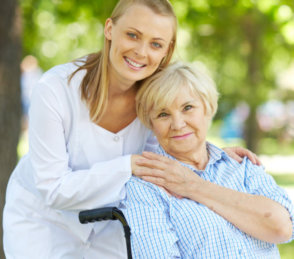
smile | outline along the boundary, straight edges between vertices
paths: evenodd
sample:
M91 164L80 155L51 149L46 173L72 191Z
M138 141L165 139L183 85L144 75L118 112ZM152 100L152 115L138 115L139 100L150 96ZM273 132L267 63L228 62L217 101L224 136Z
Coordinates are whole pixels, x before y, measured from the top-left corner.
M134 68L138 68L137 69L147 66L144 64L140 64L126 57L124 57L124 59L127 63L129 65Z
M184 139L192 135L194 133L186 133L186 134L174 136L171 137L174 139Z

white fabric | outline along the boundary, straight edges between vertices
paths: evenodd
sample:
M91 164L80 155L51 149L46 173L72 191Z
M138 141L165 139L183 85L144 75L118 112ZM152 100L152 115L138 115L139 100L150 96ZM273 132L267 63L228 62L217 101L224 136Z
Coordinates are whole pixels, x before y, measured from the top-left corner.
M125 184L131 176L130 154L141 153L144 148L150 149L157 144L151 136L151 132L143 126L137 118L133 122L116 134L108 131L91 122L86 105L81 101L79 87L85 72L81 71L74 76L69 86L67 77L77 68L74 64L70 63L55 67L44 74L34 91L29 116L29 152L19 163L13 173L8 186L3 222L4 232L4 247L7 259L12 258L49 259L60 258L126 258L126 251L122 228L119 223L114 221L83 225L78 222L78 211L108 206L117 206L120 200L125 197ZM150 144L146 143L150 137Z

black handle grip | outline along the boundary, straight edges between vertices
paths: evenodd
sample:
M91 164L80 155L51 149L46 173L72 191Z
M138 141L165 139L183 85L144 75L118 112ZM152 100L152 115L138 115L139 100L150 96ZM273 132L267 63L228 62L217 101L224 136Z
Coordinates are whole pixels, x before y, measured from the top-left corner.
M79 214L79 219L82 224L84 224L97 221L108 220L115 220L114 211L117 208L113 207L107 207L103 208L95 209L91 210L81 211Z
M124 230L126 242L128 257L130 259L132 259L131 246L130 237L131 235L130 228L122 212L122 211L115 207L103 207L105 208L93 209L94 210L81 211L79 214L79 219L82 224L84 224L97 221L110 220L118 220L122 223Z

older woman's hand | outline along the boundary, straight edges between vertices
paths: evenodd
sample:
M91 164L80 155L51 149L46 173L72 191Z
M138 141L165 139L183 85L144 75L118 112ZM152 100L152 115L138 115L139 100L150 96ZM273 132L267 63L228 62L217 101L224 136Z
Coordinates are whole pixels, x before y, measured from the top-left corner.
M249 159L252 163L257 165L261 165L261 161L258 158L256 154L245 148L239 147L226 147L228 148L223 148L223 149L230 157L234 159L240 163L241 163L243 159L245 156L249 158Z
M185 197L188 195L188 191L191 181L195 181L198 176L186 167L182 166L179 162L157 154L150 152L143 152L143 155L140 157L135 157L134 161L136 165L134 168L133 174L138 177L142 179L157 185L157 186L162 187L166 190L171 194L179 198Z
M241 230L250 235L261 240L272 243L278 243L288 241L292 234L292 223L289 216L289 212L280 204L268 198L261 195L254 195L233 190L202 179L196 174L176 161L163 156L148 152L144 152L142 156L136 161L137 167L134 173L139 177L147 181L155 184L166 189L170 193L178 197L184 197L200 203L206 206Z

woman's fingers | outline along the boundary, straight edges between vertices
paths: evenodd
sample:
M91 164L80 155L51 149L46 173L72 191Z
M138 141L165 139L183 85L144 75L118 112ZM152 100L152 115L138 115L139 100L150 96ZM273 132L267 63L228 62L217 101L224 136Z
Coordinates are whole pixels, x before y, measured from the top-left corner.
M236 151L237 148L223 148L224 151L232 158L238 162L241 163L243 159L241 156L240 157Z
M142 179L149 182L161 187L165 188L169 193L178 198L184 197L187 189L187 185L190 185L191 175L195 176L192 171L185 167L181 166L179 162L160 155L155 154L150 152L144 152L142 157L136 160L137 169L132 173Z
M161 187L164 187L165 180L163 178L150 176L142 176L142 179L146 181L154 184Z
M257 164L257 158L256 160L257 156L255 154L248 150L245 151L247 151L246 154L246 155L250 161L254 164Z
M163 162L168 162L172 160L167 157L151 152L146 152L145 150L142 154L142 156L144 156L146 158L153 160L157 160Z
M143 152L142 156L141 158L136 160L136 164L142 166L159 169L164 170L166 169L169 164L173 162L174 161L166 157L150 152Z
M137 165L140 166L156 169L164 170L166 168L166 164L162 162L157 160L154 160L143 158L139 159L136 162Z
M261 166L262 164L258 157L254 152L253 154L255 158L256 163L254 164Z
M241 163L244 157L246 156L253 164L257 165L261 165L261 162L256 154L245 148L239 147L232 147L228 148L223 148L223 149L230 157L234 159L238 162Z
M165 176L164 175L164 172L162 170L149 168L147 167L140 167L135 170L134 170L133 174L141 178L144 176L161 177Z
M245 156L249 157L248 158L253 164L257 165L261 165L261 162L256 154L249 150L244 148L238 147L237 146L236 151L239 155L243 157Z

